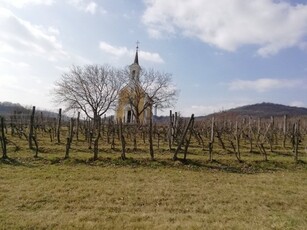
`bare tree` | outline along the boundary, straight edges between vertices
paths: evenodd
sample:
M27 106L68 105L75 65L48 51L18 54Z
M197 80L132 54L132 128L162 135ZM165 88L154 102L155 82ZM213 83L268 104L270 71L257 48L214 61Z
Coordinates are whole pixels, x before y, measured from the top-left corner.
M97 120L109 110L113 108L118 98L118 94L122 87L124 82L124 76L122 71L116 69L106 65L102 66L94 65L88 65L83 67L77 66L73 66L69 72L63 74L61 79L55 83L54 96L55 101L66 105L66 111L73 110L82 110L88 118L93 119L97 125Z
M163 73L152 69L146 70L147 69L142 69L138 78L130 79L129 86L130 93L126 94L126 98L131 106L133 115L135 118L137 124L140 124L140 119L141 115L147 110L152 107L156 107L162 109L172 107L177 99L177 90L172 83L171 74L167 73ZM129 76L128 70L126 72L125 76Z
M66 111L73 110L80 110L84 112L86 116L94 121L93 132L96 136L94 146L94 160L98 159L98 141L100 137L100 122L101 116L114 107L118 98L119 92L121 90L124 83L124 76L123 71L108 66L88 65L83 67L73 66L69 72L63 74L61 79L55 83L54 95L56 101L66 105Z

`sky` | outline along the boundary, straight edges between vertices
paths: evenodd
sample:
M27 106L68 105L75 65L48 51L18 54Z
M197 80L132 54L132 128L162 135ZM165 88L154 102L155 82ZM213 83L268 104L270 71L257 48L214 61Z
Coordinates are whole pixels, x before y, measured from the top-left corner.
M52 102L51 94L55 81L59 80L64 72L69 71L72 65L107 64L121 68L133 63L137 40L139 43L139 62L142 68L153 68L162 72L171 73L173 83L179 92L178 100L173 110L185 116L192 114L199 116L221 111L240 106L257 103L268 102L294 106L307 107L307 0L194 0L39 0L0 0L0 102L8 101L50 110L57 111L60 106ZM159 111L158 115L168 114L168 110Z

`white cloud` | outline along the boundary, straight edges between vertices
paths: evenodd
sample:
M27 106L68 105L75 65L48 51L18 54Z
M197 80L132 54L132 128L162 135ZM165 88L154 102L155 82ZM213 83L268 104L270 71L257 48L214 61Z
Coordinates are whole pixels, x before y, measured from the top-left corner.
M70 68L66 66L55 66L56 69L63 73L65 72L69 72L70 70Z
M87 13L94 14L97 12L98 6L96 2L95 1L87 0L68 0L68 3L75 7L76 8L81 11L83 11ZM104 10L99 11L105 13L106 11Z
M99 44L99 48L103 51L109 54L119 57L126 55L130 52L129 51L126 47L119 47L113 46L108 43L101 41Z
M38 105L44 107L43 105L48 105L46 94L46 87L41 83L43 83L40 78L32 75L18 75L20 76L14 75L4 75L0 74L0 86L1 88L0 101L9 101L16 102L24 104L33 104ZM23 95L22 100L20 95Z
M253 90L259 92L264 92L276 89L289 88L293 88L301 85L303 83L299 80L293 80L281 79L263 78L259 78L261 79L253 80L235 80L230 83L229 84L229 89L232 90Z
M145 51L139 51L139 58L143 60L153 62L160 63L164 63L164 61L158 53L153 53ZM134 55L135 52L131 50L130 52L130 56Z
M154 37L159 37L169 35L184 34L185 36L196 37L202 41L228 51L234 51L244 45L255 45L259 47L257 53L262 56L274 55L283 49L291 47L299 47L304 46L307 33L307 4L290 5L289 1L281 0L277 1L273 0L259 0L255 1L239 0L192 0L188 1L184 0L145 0L147 8L143 16L143 23L147 25L149 34Z
M0 80L0 86L2 89L14 86L14 85L18 85L18 81L17 77L11 75L7 75L1 74L0 78L1 82Z
M20 62L12 61L8 59L2 58L0 56L0 67L3 68L13 67L16 68L16 67L21 68L27 68L31 66L28 63L24 62Z
M97 4L95 2L91 2L86 6L85 11L91 13L91 14L95 14L97 8Z
M2 0L2 2L13 6L17 8L21 8L25 7L29 5L49 5L53 4L54 0Z
M51 27L48 28L48 33L49 31L51 35L52 34L56 36L60 35L60 31L56 28L51 26Z
M0 37L0 92L0 101L16 101L25 104L29 104L33 103L43 107L51 107L47 91L47 87L51 85L67 66L89 63L91 61L83 57L67 51L63 48L59 38L60 32L57 28L38 25L25 20L17 16L9 10L0 7L0 26L1 30ZM64 68L56 68L59 66Z
M1 38L0 40L0 52L3 53L12 53L16 50L14 48L10 46L6 43L1 41Z
M99 44L99 48L103 51L116 57L116 58L120 58L126 56L133 57L135 54L135 50L129 49L127 47L121 46L114 46L106 42L102 41ZM164 63L164 61L158 53L154 53L146 51L139 51L139 58L146 61L160 63Z
M63 49L61 44L57 37L59 33L57 29L52 27L46 28L42 26L33 24L28 21L22 19L18 17L8 10L0 7L0 26L1 30L0 37L0 51L4 53L8 53L15 54L31 56L39 56L51 60L55 61L62 58L66 58L67 54Z

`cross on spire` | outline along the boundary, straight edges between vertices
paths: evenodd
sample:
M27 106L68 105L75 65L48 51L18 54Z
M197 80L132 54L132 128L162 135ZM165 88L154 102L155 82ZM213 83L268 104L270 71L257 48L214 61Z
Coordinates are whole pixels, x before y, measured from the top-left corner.
M136 45L136 49L138 52L140 42L137 40L136 43L137 47Z

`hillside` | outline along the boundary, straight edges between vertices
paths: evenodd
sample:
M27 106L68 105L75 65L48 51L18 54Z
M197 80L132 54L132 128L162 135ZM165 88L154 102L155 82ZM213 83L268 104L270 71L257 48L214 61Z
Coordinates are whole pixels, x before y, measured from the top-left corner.
M14 110L17 113L29 113L29 109L28 109L24 107L18 103L6 102L0 102L0 115L4 116L9 115L14 113Z
M265 118L273 116L277 117L286 115L292 117L307 116L307 108L291 106L289 106L278 104L264 102L259 104L248 105L231 109L220 112L198 117L199 119L205 118L209 118L213 116L218 117L222 117L229 118L249 116L256 117L261 117ZM0 116L7 116L13 114L14 112L26 114L31 112L31 109L25 107L17 103L5 102L0 102ZM158 123L163 123L167 124L169 121L169 116L155 116L154 120ZM46 115L50 117L57 117L57 113L55 113L43 110L43 111L40 110L36 112L42 112Z
M224 111L217 113L211 114L205 117L217 116L215 117L222 117L220 116L232 118L230 117L238 117L250 116L257 117L265 117L263 118L274 116L276 117L281 116L287 115L292 117L307 116L307 108L299 107L289 106L278 104L264 102L262 103L261 103L239 107Z
M0 116L7 117L15 113L18 114L30 114L32 109L32 107L25 107L18 103L6 102L0 102ZM58 115L57 113L44 110L36 109L36 114L40 113L42 112L45 116L50 117L57 117ZM63 119L67 119L67 115L66 117L63 113Z

